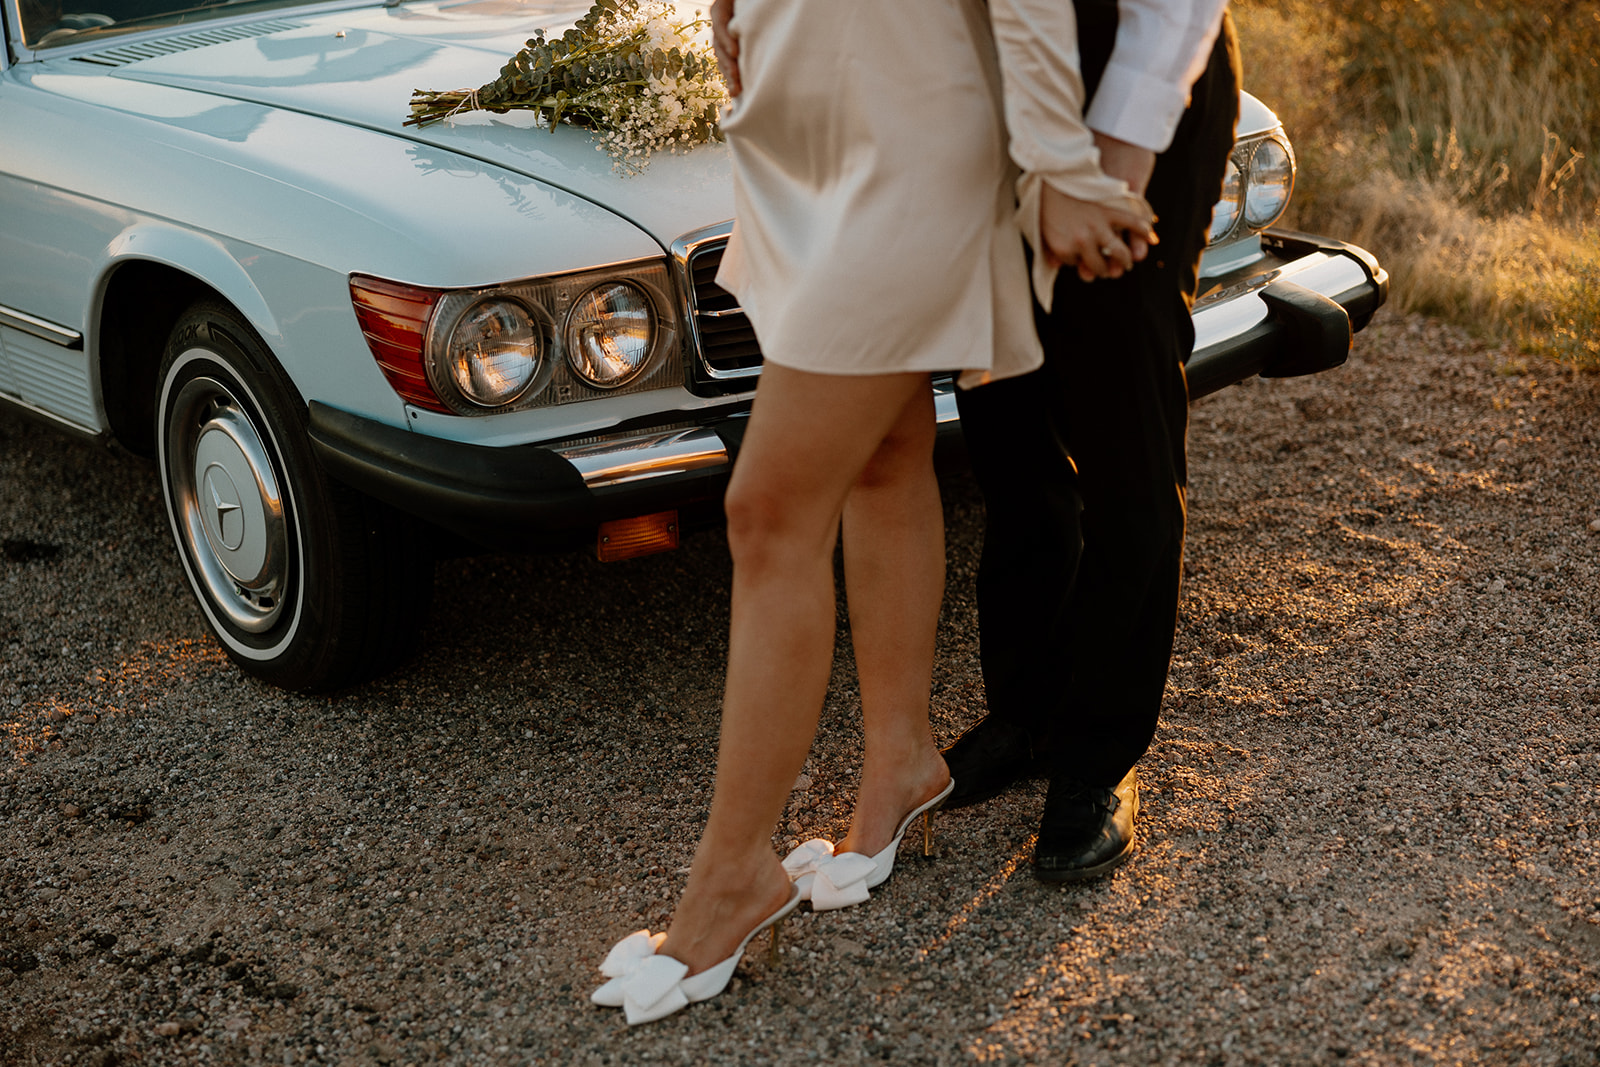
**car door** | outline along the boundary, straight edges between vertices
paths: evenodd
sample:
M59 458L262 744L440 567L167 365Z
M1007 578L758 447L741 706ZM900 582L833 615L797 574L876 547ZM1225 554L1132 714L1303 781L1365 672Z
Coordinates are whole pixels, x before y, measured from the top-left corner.
M4 12L5 50L0 59L0 175L0 391L84 430L99 428L84 335L94 268L116 226L115 208L69 191L63 178L93 165L81 116L83 104L58 98L34 84L38 76L55 77L42 63L14 61L25 54L15 40L15 9L8 4Z

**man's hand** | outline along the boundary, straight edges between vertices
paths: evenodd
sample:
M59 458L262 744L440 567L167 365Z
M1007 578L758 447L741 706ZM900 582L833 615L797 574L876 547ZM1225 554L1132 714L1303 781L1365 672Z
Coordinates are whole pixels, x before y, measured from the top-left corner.
M737 97L742 90L738 65L739 49L739 40L729 29L729 23L734 13L735 0L715 0L711 8L711 17L714 53L730 97Z
M1060 192L1046 182L1042 186L1040 205L1040 223L1046 261L1053 266L1075 267L1082 281L1090 282L1098 278L1119 278L1144 258L1157 239L1147 219L1100 203L1076 199Z
M1150 150L1096 131L1093 135L1094 144L1100 153L1101 169L1110 177L1123 179L1135 194L1144 196L1155 165L1156 155Z
M1093 132L1093 138L1101 158L1101 168L1108 176L1125 181L1134 193L1144 197L1155 165L1156 154L1150 150L1099 132ZM1148 254L1149 246L1157 243L1152 232L1148 239L1132 232L1126 236L1135 261L1142 261Z

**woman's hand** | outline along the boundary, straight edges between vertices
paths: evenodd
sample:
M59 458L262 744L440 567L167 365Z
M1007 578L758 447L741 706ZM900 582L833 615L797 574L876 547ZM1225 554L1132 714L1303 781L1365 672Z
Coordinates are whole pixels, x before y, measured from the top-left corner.
M1058 191L1046 182L1042 186L1040 229L1047 263L1060 267L1075 267L1081 279L1088 283L1098 278L1119 278L1147 256L1149 248L1159 241L1148 219L1121 209L1074 198Z
M730 31L729 25L734 13L735 0L715 0L711 8L711 17L714 53L730 97L737 97L742 90L738 65L739 43L737 36Z

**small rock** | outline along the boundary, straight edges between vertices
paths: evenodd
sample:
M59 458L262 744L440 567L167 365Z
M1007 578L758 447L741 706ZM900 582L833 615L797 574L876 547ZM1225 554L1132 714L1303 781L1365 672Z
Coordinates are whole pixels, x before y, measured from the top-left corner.
M153 1031L159 1036L163 1036L167 1037L179 1035L182 1031L182 1026L179 1022L173 1021L167 1021L156 1024Z
M1505 451L1510 449L1512 445L1508 438L1497 438L1493 445L1494 451Z
M1588 529L1593 532L1600 532L1600 518L1593 519L1588 525Z
M1504 579L1497 578L1488 585L1487 591L1494 594L1499 594L1504 592L1507 586Z
M239 1034L251 1025L252 1019L249 1015L234 1015L225 1019L223 1023L224 1030L231 1034Z
M793 787L793 791L798 792L804 792L809 790L813 784L812 778L806 774L801 774L796 779Z
M38 890L36 894L37 898L42 901L52 901L60 896L60 890L53 887L45 887Z
M81 817L83 813L83 809L79 805L69 803L63 806L62 811L65 816L69 818L77 818Z

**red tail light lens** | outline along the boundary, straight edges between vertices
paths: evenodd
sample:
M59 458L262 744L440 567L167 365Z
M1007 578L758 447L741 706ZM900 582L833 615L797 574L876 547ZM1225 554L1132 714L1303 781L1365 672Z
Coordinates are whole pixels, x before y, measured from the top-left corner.
M408 403L435 412L450 413L451 409L441 400L429 382L424 363L424 352L430 320L442 294L437 291L355 274L350 281L351 297L359 323L375 360L398 395Z

